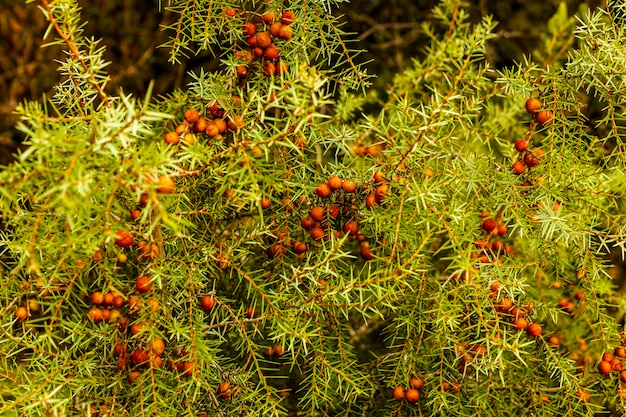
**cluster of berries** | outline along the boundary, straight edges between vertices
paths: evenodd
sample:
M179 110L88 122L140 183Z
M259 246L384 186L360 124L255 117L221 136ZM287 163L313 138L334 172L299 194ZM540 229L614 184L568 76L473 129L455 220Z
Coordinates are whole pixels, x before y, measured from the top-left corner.
M245 65L240 65L236 67L238 77L244 77L248 75L249 69L255 59L262 59L261 65L264 71L267 75L282 74L286 73L288 69L288 64L283 61L279 61L281 51L279 45L275 44L279 40L288 41L293 37L293 31L291 25L296 19L295 14L290 11L284 11L278 19L275 12L271 11L262 15L262 21L257 23L250 21L245 22L243 26L243 32L247 39L247 45L250 49L244 51L240 50L235 52L235 56L245 61ZM231 10L226 13L234 16L234 10Z
M326 182L318 184L315 190L315 194L319 199L319 204L310 208L307 214L300 218L300 226L310 237L314 242L333 236L338 239L347 234L351 240L359 241L359 255L366 260L372 260L373 256L367 237L361 233L361 227L359 223L360 209L363 203L367 209L371 209L383 203L389 192L389 184L381 172L375 172L371 184L359 186L356 182L350 179L342 179L334 174ZM287 253L287 247L290 246L295 254L300 255L306 252L310 246L303 239L293 240L289 237L288 229L283 232L277 233L277 239L267 250L268 255L273 258ZM261 209L266 210L271 209L271 200L268 196L261 199ZM289 213L293 212L293 202L287 198L282 203Z

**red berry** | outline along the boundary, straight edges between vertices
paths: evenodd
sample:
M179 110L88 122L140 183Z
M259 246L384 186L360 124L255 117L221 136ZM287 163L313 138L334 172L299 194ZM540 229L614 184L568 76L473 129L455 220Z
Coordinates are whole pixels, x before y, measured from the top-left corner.
M265 32L258 32L255 37L256 39L256 46L257 46L264 49L268 47L273 43L269 34Z
M330 195L331 191L330 187L326 183L322 183L317 186L316 190L316 194L321 198L326 198Z
M271 201L270 198L266 197L263 197L260 202L261 208L264 210L269 209L271 205Z
M527 150L528 146L528 141L527 141L523 139L518 139L515 143L515 149L519 152L523 152Z
M115 245L125 248L131 247L134 242L134 240L133 235L129 232L124 230L120 230L116 232L115 239Z
M262 17L263 21L267 24L271 24L274 21L275 17L275 13L273 12L266 12Z
M403 387L399 385L393 389L392 396L394 396L392 397L398 401L402 401L405 397L405 392Z
M152 287L152 283L149 277L145 276L139 276L136 281L135 286L138 291L142 293L149 292Z
M88 315L89 319L95 323L100 323L103 319L103 313L101 309L96 307L92 307L88 312Z
M304 253L308 249L306 243L296 241L296 242L293 243L292 247L294 251L296 254L300 254Z
M528 322L524 317L520 317L515 320L514 325L518 330L526 330L528 327Z
M525 103L525 108L527 112L531 114L535 114L537 112L541 109L541 102L536 98L529 98Z
M265 58L269 60L274 61L278 59L280 55L280 51L276 46L272 45L269 45L265 50L263 55L264 57Z
M282 23L277 21L271 24L269 30L270 34L274 37L278 37L279 32L281 28L283 25Z
M147 352L145 350L141 349L137 349L131 354L131 359L135 365L139 365L145 363L149 361L149 356Z
M420 396L419 392L418 390L414 388L409 388L411 389L406 390L404 394L404 396L407 402L411 403L415 403L419 400Z
M316 221L309 217L306 217L301 220L301 224L302 228L307 229L311 229L316 226L315 225Z
M538 124L543 125L551 121L554 116L553 112L549 110L542 110L538 112L537 112L535 116L535 118Z
M537 323L532 323L526 328L527 332L530 336L537 337L541 335L542 331L542 330L541 326Z
M284 11L281 16L281 23L284 25L288 25L294 22L296 18L294 13L290 11Z
M345 180L344 179L342 186L343 191L347 193L351 193L355 192L357 187L355 182L349 179Z
M95 292L90 295L91 302L95 305L99 305L103 304L104 300L104 296L102 292L98 291Z
M528 152L524 155L523 159L523 163L527 166L532 168L536 166L539 164L539 160L536 156L529 152Z
M184 116L183 116L186 122L192 124L196 122L200 117L199 113L197 110L193 109L189 109L185 111Z
M516 175L520 175L525 172L526 167L523 161L518 160L514 162L512 168L514 174Z
M311 237L316 240L318 240L325 236L325 230L320 227L313 227L310 231Z
M311 219L316 222L320 222L324 219L325 215L325 211L323 207L319 206L316 206L311 209L309 214Z
M342 188L343 184L343 180L337 176L331 176L328 180L328 184L331 190L337 190Z
M359 228L358 224L353 220L351 220L346 223L345 223L343 227L343 231L351 236L355 236L358 234Z
M255 36L257 29L255 24L251 22L245 22L243 26L243 33L249 37Z
M216 301L214 296L212 295L205 295L201 300L201 306L204 311L207 312L213 309L215 305Z
M604 375L608 375L612 372L612 367L611 362L610 362L603 360L598 363L598 370L600 374Z
M487 232L492 232L496 227L497 226L495 220L493 219L487 219L483 221L482 226L483 230L484 230Z

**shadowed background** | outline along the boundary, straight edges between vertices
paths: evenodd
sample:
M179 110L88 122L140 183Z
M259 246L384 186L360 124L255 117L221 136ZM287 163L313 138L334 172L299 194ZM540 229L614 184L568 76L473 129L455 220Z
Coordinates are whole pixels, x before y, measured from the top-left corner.
M194 56L177 65L168 63L168 49L159 47L171 34L161 30L161 26L173 21L176 16L159 8L159 4L167 5L169 0L79 0L83 9L82 20L88 22L85 31L87 35L102 38L107 50L106 59L111 62L108 71L112 78L108 85L110 92L122 87L125 92L143 96L150 80L155 80L155 94L165 94L186 84L188 71L204 67L208 69L217 67L218 61L209 54ZM36 2L26 5L24 0L0 0L0 142L0 165L7 164L21 141L21 135L14 127L18 117L14 113L15 106L24 100L38 100L54 93L53 86L61 79L54 60L63 58L62 48L55 46L41 48L47 24ZM373 61L368 64L368 73L377 75L373 87L383 91L387 82L394 74L410 66L410 58L418 56L427 42L420 30L421 23L432 18L431 11L437 0L354 0L343 5L336 13L345 15L345 31L352 32L359 41L358 47L369 51L360 58ZM492 14L498 23L497 36L491 43L486 55L493 66L500 67L519 61L535 49L539 41L539 35L561 0L473 0L460 3L475 21ZM566 0L571 15L582 2L592 7L601 6L604 0Z

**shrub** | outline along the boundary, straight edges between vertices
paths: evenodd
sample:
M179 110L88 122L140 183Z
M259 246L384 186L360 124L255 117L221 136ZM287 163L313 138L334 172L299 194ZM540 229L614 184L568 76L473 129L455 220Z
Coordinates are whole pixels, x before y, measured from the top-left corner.
M540 66L529 61L500 71L490 67L484 55L496 24L489 19L473 25L456 1L442 1L423 30L432 40L423 57L393 79L384 99L369 91L369 76L332 11L335 2L265 2L258 5L178 0L169 8L180 16L168 45L172 60L207 49L221 57L221 69L197 73L186 90L142 99L107 91L103 48L97 40L84 38L78 7L71 2L40 0L51 29L68 54L59 67L65 78L52 98L19 106L28 147L1 175L4 267L1 291L2 411L14 415L174 415L591 415L601 410L622 410L621 359L626 356L619 313L625 299L612 283L608 252L624 255L624 215L623 68L624 7L619 3L569 19L564 7L551 19Z

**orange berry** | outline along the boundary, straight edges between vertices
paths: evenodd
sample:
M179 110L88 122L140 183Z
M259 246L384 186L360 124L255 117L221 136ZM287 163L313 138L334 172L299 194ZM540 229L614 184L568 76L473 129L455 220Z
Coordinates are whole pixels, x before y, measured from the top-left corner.
M149 361L149 356L147 352L145 350L141 349L135 349L131 355L131 359L135 365L140 365L145 363Z
M284 40L288 40L292 38L293 36L293 31L291 27L289 26L282 25L279 30L278 33L277 37Z
M512 168L513 172L515 175L519 175L525 172L525 167L526 169L524 162L520 160L518 160L514 162Z
M355 192L357 187L355 182L349 179L345 180L344 179L342 186L343 191L347 193L351 193Z
M316 190L316 194L321 198L326 198L330 195L331 191L330 187L326 183L322 183L317 186Z
M273 76L276 72L276 67L274 63L270 62L266 62L263 67L265 73L269 76ZM260 54L263 55L263 53Z
M527 141L523 139L518 139L515 143L514 145L516 150L519 152L523 152L527 150L528 148L528 141Z
M289 25L295 21L296 17L294 13L290 11L284 11L281 16L281 23L284 25Z
M542 105L540 101L536 98L529 98L525 103L525 108L528 113L533 114L534 114L540 110Z
M125 248L131 247L134 242L134 239L132 234L130 232L123 230L118 230L115 236L115 245Z
M264 49L268 47L273 43L269 34L265 32L258 32L255 37L256 39L256 46L257 46Z
M318 240L325 236L325 230L320 227L313 227L310 231L311 237L316 240Z
M216 301L214 296L209 294L202 297L201 302L201 306L204 311L207 312L213 309L215 305Z
M174 192L176 186L175 182L171 177L166 175L163 175L158 177L158 187L156 191L159 193L165 194L169 194L173 192Z
M90 295L91 302L95 305L99 305L103 304L104 300L104 296L102 292L98 291L95 292Z
M247 71L248 71L247 67L242 65L238 65L240 66L236 66L236 72L239 77L244 77L247 75Z
M413 404L419 401L420 395L418 390L414 388L409 388L411 389L406 390L404 394L406 401Z
M315 225L316 221L309 217L306 217L301 220L301 224L302 228L307 229L311 229L316 226Z
M142 275L136 279L135 286L138 291L142 293L149 292L152 287L152 283L149 277Z
M217 118L213 120L213 124L218 127L218 133L222 134L223 133L227 130L227 122L220 118Z
M16 319L20 321L24 321L28 318L29 314L27 309L25 307L21 306L16 309L15 314Z
M320 222L324 219L325 215L325 211L323 207L319 206L316 206L311 209L309 214L311 219L316 222Z
M230 17L234 17L236 15L236 11L232 9L225 9L224 12L226 16Z
M159 337L155 337L152 339L151 348L152 352L157 356L162 354L165 350L165 345L163 340Z
M263 21L267 24L271 24L274 21L275 17L275 13L273 12L266 12L262 17Z
M358 234L359 228L358 224L353 220L351 220L344 224L344 225L342 230L351 236L355 236Z
M398 401L402 401L405 397L405 392L403 387L399 385L393 389L392 396L394 396L392 397Z
M256 33L257 29L255 24L251 22L245 22L243 26L243 30L244 34L250 37L254 36Z
M600 374L604 375L608 375L610 374L612 370L612 366L610 362L603 360L598 363L598 367L597 367Z
M191 124L195 123L199 120L200 116L198 111L194 109L189 109L187 110L186 110L183 117L184 117L185 121Z
M423 387L424 383L422 379L415 377L411 377L410 382L412 387L416 389L420 389Z
M547 123L553 119L554 115L552 111L548 110L541 110L535 114L535 118L538 124L543 125Z
M88 312L88 318L95 323L100 323L103 319L103 313L101 309L96 307L92 307Z
M172 132L167 132L165 135L164 140L167 144L174 145L178 144L180 139L178 133L174 131L170 131Z
M200 133L205 132L207 127L208 127L208 121L204 118L200 117L194 124L193 127L193 131L196 133Z
M343 187L343 180L337 176L331 176L328 180L328 184L331 190L337 190Z
M220 133L217 125L213 123L210 123L207 127L205 131L205 132L208 136L212 138L217 136Z
M527 332L530 336L537 337L541 335L542 331L542 330L541 326L537 323L532 323L526 328Z
M293 251L297 254L301 254L306 252L308 248L306 244L307 243L302 242L294 241L292 245Z
M528 322L524 317L520 317L515 320L514 325L518 330L526 330L528 327Z
M288 71L289 67L289 66L287 63L283 62L278 62L276 65L276 73L280 75L280 74L284 74Z
M274 37L278 37L279 32L281 28L284 25L280 22L278 21L271 24L269 30L270 34Z
M265 50L263 55L266 59L274 61L278 59L280 55L280 51L277 47L273 45L269 45Z
M195 136L191 133L186 133L183 137L182 142L186 145L192 146L195 142Z
M103 294L103 304L107 306L111 306L113 303L115 296L115 295L113 292L109 291Z

